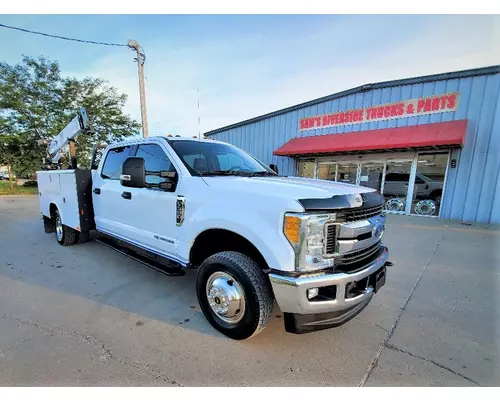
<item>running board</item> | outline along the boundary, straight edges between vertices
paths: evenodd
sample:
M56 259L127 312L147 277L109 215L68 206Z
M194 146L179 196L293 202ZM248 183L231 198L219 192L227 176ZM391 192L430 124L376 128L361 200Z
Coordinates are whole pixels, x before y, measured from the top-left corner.
M94 240L98 242L148 267L169 276L181 276L185 275L185 272L181 265L173 262L163 257L144 251L146 250L139 249L129 243L106 236L102 236Z

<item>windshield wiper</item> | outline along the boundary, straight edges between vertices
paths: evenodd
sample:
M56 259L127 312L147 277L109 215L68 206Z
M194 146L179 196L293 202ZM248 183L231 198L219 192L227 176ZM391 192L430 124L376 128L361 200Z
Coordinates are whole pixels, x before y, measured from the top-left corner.
M247 171L236 171L226 170L224 171L220 170L216 170L218 171L199 172L200 177L201 176L243 176L247 177L262 176L274 176L275 174L267 171L251 172L252 171L245 172Z
M266 171L261 171L257 172L250 172L249 171L248 176L278 176L278 175L272 172Z
M245 173L241 171L225 171L217 170L219 171L215 171L199 172L200 177L201 176L246 176L246 173Z

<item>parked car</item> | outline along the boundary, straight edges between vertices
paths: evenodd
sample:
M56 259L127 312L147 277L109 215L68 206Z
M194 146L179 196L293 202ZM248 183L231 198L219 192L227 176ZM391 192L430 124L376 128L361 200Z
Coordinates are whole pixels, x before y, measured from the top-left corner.
M413 195L418 199L430 199L440 204L443 186L443 182L433 180L422 174L416 172L415 182L415 186ZM407 195L410 175L409 173L388 173L385 177L384 189L383 191L385 196L404 197Z

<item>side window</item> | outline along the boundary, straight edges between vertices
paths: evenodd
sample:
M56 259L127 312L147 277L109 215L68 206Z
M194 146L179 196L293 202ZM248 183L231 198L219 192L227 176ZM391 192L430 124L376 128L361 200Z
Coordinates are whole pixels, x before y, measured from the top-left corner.
M107 179L118 180L120 179L121 167L126 158L130 156L132 151L132 146L127 146L123 147L119 147L109 150L106 157L101 173L102 178Z
M395 176L395 174L393 174L389 173L391 174L387 174L385 178L385 182L392 182L396 180L397 180Z
M146 171L152 172L169 171L173 172L175 169L164 151L159 145L155 144L146 144L144 145L139 145L136 155L138 157L142 157L145 161L145 167ZM164 182L168 180L167 178L162 178L158 176L150 176L146 175L146 183L153 184L158 184Z
M386 175L385 181L388 182L408 182L409 178L409 174L401 173L390 173Z
M415 183L418 184L423 184L426 182L423 179L417 176L415 179Z

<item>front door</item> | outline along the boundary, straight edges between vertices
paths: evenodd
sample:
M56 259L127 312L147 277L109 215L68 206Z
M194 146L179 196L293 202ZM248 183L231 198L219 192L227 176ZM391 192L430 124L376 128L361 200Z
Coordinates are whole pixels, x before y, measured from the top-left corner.
M93 194L96 225L97 230L127 241L138 246L175 259L177 252L176 223L176 193L154 188L134 188L122 186L119 180L121 165L126 158L133 155L129 148L117 148L109 151L103 166L101 175L96 177L94 188L98 188L98 192ZM176 171L166 153L158 144L148 143L137 146L135 155L144 158L146 172ZM158 183L167 179L154 176L146 176L146 182L151 184Z
M131 188L122 186L121 193L130 193L121 198L117 205L121 210L123 223L126 227L128 237L136 244L171 258L176 258L177 252L176 213L176 191L168 191L157 188ZM145 159L145 168L147 172L176 171L163 148L158 143L139 144L135 156ZM146 174L146 184L158 184L168 179Z

